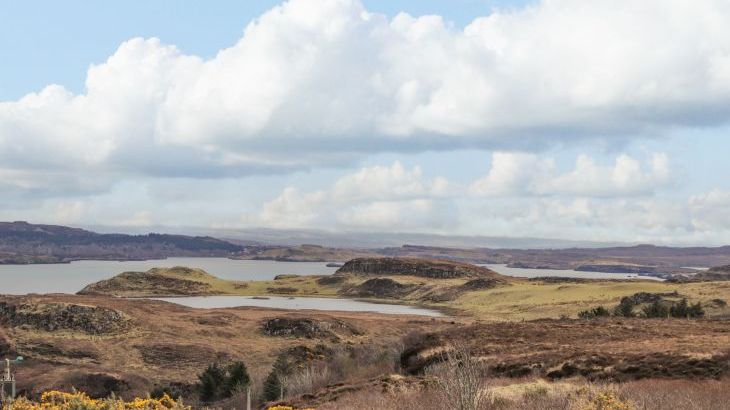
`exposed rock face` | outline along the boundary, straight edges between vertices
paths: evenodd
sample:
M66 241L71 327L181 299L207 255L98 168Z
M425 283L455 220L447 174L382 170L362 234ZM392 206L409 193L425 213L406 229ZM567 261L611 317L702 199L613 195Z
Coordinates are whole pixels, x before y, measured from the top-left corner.
M730 265L725 265L721 266L713 267L705 271L698 272L694 275L689 277L683 276L677 276L671 279L673 282L714 281L726 281L730 280Z
M716 273L726 274L730 275L730 265L725 265L723 266L719 266L710 268L707 272Z
M317 278L317 283L321 285L330 286L338 285L341 284L347 280L348 279L342 276L336 276L332 275L330 276L325 276L318 279Z
M83 295L139 296L196 296L213 294L211 284L202 281L213 277L201 270L179 267L168 269L152 269L146 272L124 272L110 279L100 281L89 285L77 293ZM173 274L180 277L173 277L168 274Z
M56 303L42 304L16 304L5 302L0 302L0 322L10 326L27 326L46 331L69 330L78 331L90 334L109 334L118 333L131 327L131 321L124 313L103 307Z
M325 321L306 318L275 318L264 321L261 327L261 331L267 336L290 337L316 339L326 339L339 340L341 335L357 335L361 333L349 324L343 321L335 319Z
M442 260L407 258L358 258L348 262L334 274L339 275L351 274L368 275L407 275L438 279L444 279L478 277L484 277L501 278L502 276L489 269L469 264Z
M405 295L418 286L414 285L409 285L400 283L388 278L374 278L368 280L361 284L347 289L343 289L340 293L345 296L356 297L392 298L397 298Z

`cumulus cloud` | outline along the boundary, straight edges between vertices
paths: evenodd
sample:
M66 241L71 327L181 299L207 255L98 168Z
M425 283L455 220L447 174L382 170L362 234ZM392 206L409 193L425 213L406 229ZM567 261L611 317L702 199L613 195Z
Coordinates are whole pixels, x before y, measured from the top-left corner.
M406 168L396 160L391 166L379 165L364 167L357 171L338 178L329 189L310 192L303 192L293 187L287 187L275 198L263 204L261 211L256 215L248 215L244 218L247 223L290 228L315 227L341 227L363 229L434 229L446 227L446 220L453 219L447 215L448 204L439 200L457 193L457 186L442 177L430 178L423 177L421 167Z
M209 59L186 54L153 38L127 40L106 62L90 67L83 94L73 94L56 84L15 101L0 102L0 161L9 169L70 169L82 171L209 177L281 172L346 161L371 152L513 146L570 138L654 134L674 126L710 125L727 122L730 111L730 5L723 0L683 1L679 0L615 1L556 0L477 18L461 30L434 16L415 17L402 13L393 18L367 11L358 0L291 0L268 11L247 26L240 41Z
M599 165L591 156L581 155L577 158L574 170L564 173L559 172L554 159L532 154L508 152L495 152L492 156L492 163L488 174L472 183L470 189L471 194L478 196L529 196L556 195L602 197L644 195L650 194L672 183L668 156L663 153L654 153L645 166L637 159L625 154L619 155L612 166Z
M358 172L341 177L335 183L332 189L332 198L339 202L356 202L366 200L381 200L404 199L422 197L435 197L446 196L456 189L449 181L442 177L428 180L423 177L421 168L417 166L409 170L402 166L399 161L395 161L391 166L377 166L361 168Z

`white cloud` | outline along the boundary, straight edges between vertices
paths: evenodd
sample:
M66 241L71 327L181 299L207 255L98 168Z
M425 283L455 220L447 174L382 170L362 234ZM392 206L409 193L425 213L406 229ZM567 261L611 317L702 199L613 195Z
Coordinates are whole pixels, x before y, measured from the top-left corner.
M480 196L494 196L527 195L536 194L541 191L541 186L550 175L555 173L555 165L553 159L544 159L537 155L532 154L505 152L493 152L492 157L491 167L487 175L471 183L471 193Z
M622 196L652 193L659 188L665 187L672 182L667 154L655 153L650 160L647 169L643 169L642 164L636 159L624 154L618 156L612 166L599 166L592 158L585 155L578 156L574 170L566 174L559 175L541 187L540 191L545 193L590 196Z
M498 12L477 19L460 31L436 16L412 17L403 13L392 19L368 12L357 0L292 0L272 9L248 25L241 40L208 60L186 54L155 39L125 41L106 62L89 68L84 94L74 95L56 84L16 101L0 103L0 160L7 169L69 169L88 172L120 172L157 175L214 176L287 171L348 160L370 152L501 146L518 147L539 141L624 134L654 134L677 125L709 125L727 122L730 112L730 25L730 7L726 1L632 0L555 0L512 11Z
M272 200L265 203L258 219L253 220L271 227L284 227L291 228L310 227L317 222L318 219L323 216L322 212L324 208L327 197L325 193L320 191L311 193L302 193L297 189L293 187L287 187L279 196Z
M341 227L352 229L364 229L368 230L377 229L392 231L397 230L420 230L435 231L442 230L447 231L454 228L455 216L448 213L448 207L442 203L427 199L415 199L399 201L377 201L361 205L357 205L342 212L338 215L337 220Z
M692 196L689 201L689 205L692 215L692 224L694 228L701 231L710 232L721 230L730 230L730 191L714 190L712 191Z
M598 165L594 159L586 155L581 155L577 158L574 170L564 173L559 173L554 158L547 158L534 154L503 152L495 152L492 156L492 163L488 174L472 183L470 189L471 194L478 196L538 196L553 195L599 197L603 196L608 197L652 194L657 190L672 183L669 160L666 154L654 153L646 165L642 166L640 161L626 154L619 155L612 166Z
M311 192L303 192L293 187L286 187L281 194L272 200L265 203L258 215L246 215L243 220L248 224L283 227L342 227L362 229L435 229L444 225L444 220L448 219L445 210L449 207L437 200L456 192L456 186L442 177L430 179L423 176L420 167L406 168L396 160L391 166L376 165L362 168L355 172L342 176L335 181L329 189Z
M417 166L410 170L403 167L399 161L395 161L391 166L377 166L361 168L358 172L346 175L337 180L332 189L332 198L339 202L357 202L365 200L379 200L406 199L410 198L446 196L456 188L442 176L428 181L422 175L421 168Z

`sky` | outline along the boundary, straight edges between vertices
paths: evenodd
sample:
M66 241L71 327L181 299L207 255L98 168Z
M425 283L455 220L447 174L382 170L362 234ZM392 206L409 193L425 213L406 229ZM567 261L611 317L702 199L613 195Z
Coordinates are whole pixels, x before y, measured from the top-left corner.
M101 2L0 1L0 219L81 226L242 228L253 227L551 238L691 245L730 245L730 181L727 164L730 147L730 4L721 0L541 0L429 0L151 1Z

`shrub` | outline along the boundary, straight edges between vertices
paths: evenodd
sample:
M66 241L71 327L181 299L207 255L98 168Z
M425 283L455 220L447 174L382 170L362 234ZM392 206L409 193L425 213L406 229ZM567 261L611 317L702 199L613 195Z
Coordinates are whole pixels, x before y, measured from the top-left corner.
M665 318L669 316L670 309L663 303L659 301L655 301L649 305L645 306L643 309L644 316L648 318Z
M635 304L633 300L629 297L623 297L620 302L618 306L614 309L614 316L631 317L635 316L633 311Z
M687 299L683 298L681 301L673 305L670 309L670 313L672 317L683 318L688 318L701 317L705 314L704 310L699 302L689 306Z
M102 410L119 409L142 410L190 410L191 408L182 404L182 402L174 400L166 395L158 399L152 398L136 398L129 402L125 402L119 399L113 397L105 399L92 399L83 392L77 392L69 393L57 391L48 391L43 393L39 402L31 401L25 398L19 398L12 405L12 410Z
M457 410L476 410L481 408L486 404L487 396L482 388L482 382L485 370L481 364L473 358L470 352L466 346L456 345L443 356L444 361L431 366L427 369L427 373L435 377L438 388L444 407Z
M589 319L601 317L606 317L610 316L610 312L604 306L599 306L594 308L587 310L582 311L578 313L578 317L584 319Z
M596 394L585 403L579 404L578 408L581 410L633 410L634 408L630 402L620 399L613 391L601 391Z

